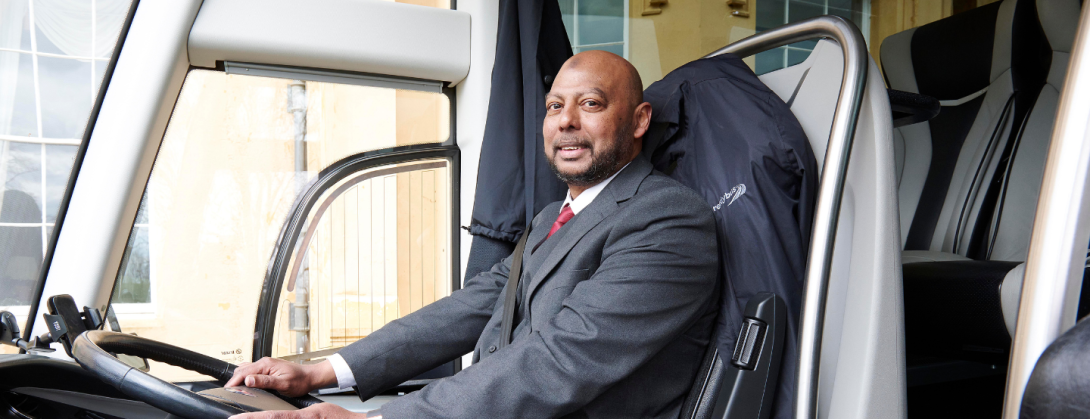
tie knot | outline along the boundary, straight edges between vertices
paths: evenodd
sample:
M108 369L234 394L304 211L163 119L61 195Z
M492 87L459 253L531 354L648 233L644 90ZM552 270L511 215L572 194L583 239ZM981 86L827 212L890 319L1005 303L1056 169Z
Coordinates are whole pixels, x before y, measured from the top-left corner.
M557 222L563 224L570 220L575 215L573 211L569 205L565 205L562 209L558 217Z
M552 226L548 235L547 238L550 237L572 218L573 218L575 214L567 203L562 209L557 219Z

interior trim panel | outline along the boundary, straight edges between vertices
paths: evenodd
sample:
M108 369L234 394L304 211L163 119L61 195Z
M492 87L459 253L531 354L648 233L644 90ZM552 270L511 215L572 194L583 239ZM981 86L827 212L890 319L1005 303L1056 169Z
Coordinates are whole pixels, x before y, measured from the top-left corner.
M226 61L331 69L444 81L455 84L469 75L471 14L465 12L390 2L345 0L310 0L302 8L299 2L288 0L205 0L189 34L189 59L193 66L212 68Z

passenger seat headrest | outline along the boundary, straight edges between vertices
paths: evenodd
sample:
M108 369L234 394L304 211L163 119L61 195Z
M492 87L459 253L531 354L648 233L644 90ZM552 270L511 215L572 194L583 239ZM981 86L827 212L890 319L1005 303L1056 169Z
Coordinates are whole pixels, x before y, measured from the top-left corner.
M920 93L917 85L911 52L912 37L915 32L915 27L889 36L883 40L880 49L881 61L888 88L914 93Z
M975 93L987 87L1003 73L1010 69L1010 56L1014 6L1018 0L1003 0L963 12L916 28L911 34L911 42L906 52L903 35L893 37L895 42L887 48L888 52L902 55L907 52L911 57L918 93L934 97L940 100L957 100ZM889 69L893 63L883 60L883 64ZM912 91L899 86L899 90ZM883 54L884 59L890 58Z
M1052 51L1070 53L1072 48L1081 12L1080 0L1036 0L1038 16Z

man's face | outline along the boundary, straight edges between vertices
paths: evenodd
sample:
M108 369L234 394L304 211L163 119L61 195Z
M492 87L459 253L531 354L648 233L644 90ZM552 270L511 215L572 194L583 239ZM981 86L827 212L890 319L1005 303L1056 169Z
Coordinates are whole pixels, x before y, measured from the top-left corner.
M590 186L602 181L634 157L636 146L633 133L633 99L627 96L619 84L618 77L610 77L609 70L603 71L591 62L580 65L566 65L558 75L546 99L546 115L543 126L544 146L546 156L557 176L570 186Z

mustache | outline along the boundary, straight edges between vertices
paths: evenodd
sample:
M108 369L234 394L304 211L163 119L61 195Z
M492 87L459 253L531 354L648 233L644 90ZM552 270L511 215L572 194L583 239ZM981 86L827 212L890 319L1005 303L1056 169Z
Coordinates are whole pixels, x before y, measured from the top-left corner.
M573 136L562 136L553 140L552 147L555 149L559 149L565 147L570 147L575 146L589 149L593 149L592 144L590 141L584 138Z

